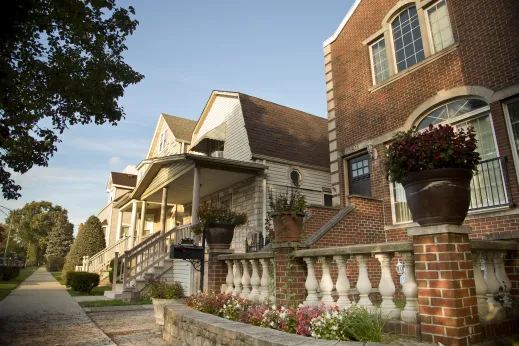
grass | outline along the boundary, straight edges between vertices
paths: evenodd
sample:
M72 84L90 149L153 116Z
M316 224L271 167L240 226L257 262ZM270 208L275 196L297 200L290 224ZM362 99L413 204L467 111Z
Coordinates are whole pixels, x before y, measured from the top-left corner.
M112 286L99 286L91 290L90 294L87 294L83 292L79 292L72 289L67 290L71 296L103 296L105 291L107 291L112 290Z
M8 281L0 281L0 300L2 300L10 294L12 290L14 290L19 285L39 267L28 267L26 268L21 269L20 274L15 278Z
M51 274L60 284L65 285L65 282L67 282L63 279L61 279L62 272L51 272Z
M130 302L124 302L121 300L107 300L103 301L92 301L80 302L79 305L83 307L96 307L117 306L141 305L153 304L151 300L142 300Z

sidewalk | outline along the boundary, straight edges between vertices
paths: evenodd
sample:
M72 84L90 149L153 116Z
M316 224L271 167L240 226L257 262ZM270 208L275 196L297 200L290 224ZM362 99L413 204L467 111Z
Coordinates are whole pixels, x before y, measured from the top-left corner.
M71 345L84 346L115 345L90 319L79 305L53 277L43 268L39 268L36 272L26 279L22 284L0 303L0 345L16 346L29 345L40 346Z

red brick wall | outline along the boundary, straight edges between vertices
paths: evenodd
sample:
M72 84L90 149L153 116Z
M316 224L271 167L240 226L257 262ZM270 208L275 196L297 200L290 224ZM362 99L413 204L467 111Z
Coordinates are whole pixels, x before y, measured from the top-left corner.
M515 0L489 1L485 0L447 0L454 33L457 37L457 49L379 89L371 92L372 82L369 47L361 43L380 29L383 18L397 2L397 0L362 0L338 37L331 45L331 59L335 117L337 133L337 149L341 150L400 128L415 109L425 101L439 92L461 86L482 86L495 91L519 83L519 11L519 2ZM519 188L514 166L501 101L490 103L492 118L500 156L509 157L508 170L514 200L519 201ZM383 176L381 164L385 149L383 145L377 145L378 158L372 161L371 174L372 196L384 199L384 213L386 226L392 224L389 185ZM342 206L346 205L343 159L339 159L339 176ZM484 227L489 233L496 232L491 222L479 221L480 227ZM402 233L389 232L396 237L391 239L402 239Z

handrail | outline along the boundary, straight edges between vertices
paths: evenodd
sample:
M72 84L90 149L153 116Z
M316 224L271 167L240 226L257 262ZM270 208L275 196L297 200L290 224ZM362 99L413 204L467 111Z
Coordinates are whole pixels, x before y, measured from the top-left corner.
M82 270L87 270L85 271L96 273L100 271L106 267L110 262L114 258L115 252L120 252L124 251L127 247L129 240L130 236L126 236L97 253L91 257L86 257L83 262Z
M141 248L145 246L152 241L157 237L160 235L160 231L159 231L152 233L150 236L143 240L132 248L126 251L125 250L125 255L130 255Z
M513 199L508 172L507 156L503 156L481 161L478 166L478 173L475 174L471 182L471 199L470 210L477 210L498 207L515 206Z
M125 236L109 246L90 257L89 258L89 263L91 263L99 257L100 257L120 244L129 238L129 236Z

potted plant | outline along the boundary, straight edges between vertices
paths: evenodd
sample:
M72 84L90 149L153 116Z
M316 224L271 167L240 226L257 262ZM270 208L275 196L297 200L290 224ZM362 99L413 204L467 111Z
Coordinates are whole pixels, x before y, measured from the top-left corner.
M302 230L303 220L306 214L306 198L296 189L291 189L289 193L288 188L286 192L278 192L275 197L271 189L269 192L269 202L270 210L267 219L267 226L269 229L269 220L273 221L274 230L270 230L270 239L277 241L284 242L299 241Z
M247 214L230 210L225 207L210 207L206 205L198 207L198 215L200 223L193 228L193 232L196 234L201 234L205 229L206 235L206 240L209 247L213 249L229 249L234 235L234 230L236 226L240 226L246 224L248 220Z
M428 226L442 224L450 224L461 225L466 217L471 201L470 183L474 172L477 172L477 168L481 158L476 150L477 142L473 128L456 130L448 125L440 125L436 127L431 126L420 132L415 127L405 132L399 132L395 135L394 140L388 147L385 163L386 177L392 182L401 183L405 191L408 205L414 221L423 226Z
M166 281L151 276L147 279L144 293L142 294L142 298L151 299L153 304L156 323L160 325L164 325L164 308L166 305L174 303L175 299L180 299L184 297L184 290L182 285L178 282L167 283Z

